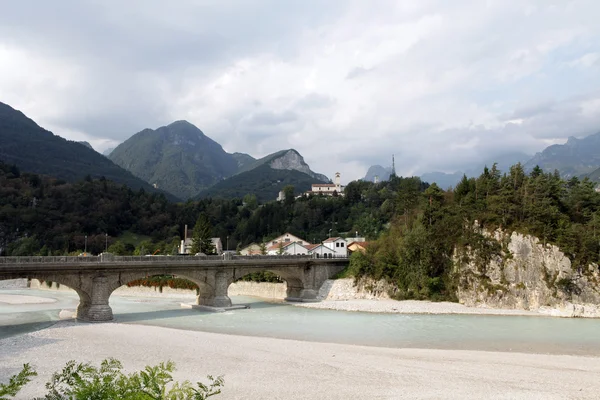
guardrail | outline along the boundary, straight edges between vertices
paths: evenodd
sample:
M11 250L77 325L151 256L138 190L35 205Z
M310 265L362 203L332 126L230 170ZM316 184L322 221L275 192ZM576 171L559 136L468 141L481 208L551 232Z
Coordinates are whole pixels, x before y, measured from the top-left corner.
M201 261L244 260L300 260L323 259L347 259L349 256L339 255L318 254L306 255L226 255L183 256L185 255L165 256L115 256L111 254L105 254L98 256L30 256L8 257L0 257L0 265L3 264L62 263L67 264L96 263L109 262L139 262L152 263Z

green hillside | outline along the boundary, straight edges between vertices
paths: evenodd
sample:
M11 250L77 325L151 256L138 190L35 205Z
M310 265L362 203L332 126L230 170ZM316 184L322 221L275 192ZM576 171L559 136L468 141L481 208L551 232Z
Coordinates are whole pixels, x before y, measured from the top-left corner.
M178 121L155 130L146 129L134 135L112 151L108 157L117 164L131 172L136 176L182 199L187 199L195 196L203 190L233 174L238 170L238 161L230 154L226 153L220 145L203 134L201 130L186 121Z
M24 171L52 176L72 182L80 180L89 175L93 178L104 177L109 180L126 185L133 189L143 188L148 191L155 191L150 185L120 167L105 157L83 144L64 139L42 128L22 113L3 103L0 103L0 160L8 164L14 164Z

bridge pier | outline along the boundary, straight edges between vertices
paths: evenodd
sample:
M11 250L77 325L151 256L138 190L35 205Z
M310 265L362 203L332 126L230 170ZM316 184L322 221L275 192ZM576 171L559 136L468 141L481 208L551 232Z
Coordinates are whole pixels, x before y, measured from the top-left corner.
M214 285L201 285L199 294L196 299L196 304L212 307L228 307L232 306L231 300L228 296L228 287L232 280L231 272L225 271L219 271L214 274Z
M231 299L228 296L228 287L232 280L228 275L230 275L225 271L218 271L215 276L215 296L213 300L213 307L231 307L232 305Z
M309 288L302 286L293 286L293 283L289 282L288 281L287 294L285 301L300 302L314 302L318 301L318 291L313 288Z
M111 308L109 305L109 298L112 291L109 286L109 281L107 277L103 276L99 276L92 278L90 288L86 291L81 289L77 290L80 298L80 303L77 309L77 319L86 322L104 322L113 320L113 313Z

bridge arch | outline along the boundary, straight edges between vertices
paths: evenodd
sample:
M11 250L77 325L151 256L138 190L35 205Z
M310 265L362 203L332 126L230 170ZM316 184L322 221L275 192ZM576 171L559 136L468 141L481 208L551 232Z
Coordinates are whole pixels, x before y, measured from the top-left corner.
M92 304L92 298L88 292L83 289L80 277L73 275L49 275L40 273L38 274L30 274L26 277L21 276L15 277L0 276L0 280L17 279L36 279L42 282L53 282L69 288L73 290L78 294L79 302L76 313L78 319L85 320L85 316L87 315Z
M170 271L166 273L130 272L122 273L111 282L109 287L110 293L122 286L126 285L131 282L154 276L158 276L171 275L188 280L194 283L198 286L198 290L196 298L196 304L203 305L212 305L212 300L215 296L215 285L214 278L208 274L194 273L195 271L185 270L183 271Z
M299 301L316 300L318 290L323 282L319 282L317 289L311 279L310 267L298 268L276 268L265 266L262 267L242 268L235 268L233 275L233 279L229 282L228 286L232 283L252 273L263 272L270 272L275 274L286 283L286 295L285 300L292 301Z

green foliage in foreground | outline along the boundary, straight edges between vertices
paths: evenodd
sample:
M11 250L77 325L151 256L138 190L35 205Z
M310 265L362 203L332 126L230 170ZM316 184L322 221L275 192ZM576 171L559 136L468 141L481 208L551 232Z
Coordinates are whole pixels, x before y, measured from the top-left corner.
M0 400L7 400L11 397L15 397L20 390L25 385L30 381L32 376L37 376L37 373L31 368L29 364L24 364L23 369L16 375L12 376L7 384L0 384Z
M122 373L122 365L117 359L105 359L98 368L88 363L77 363L73 361L69 361L62 371L54 373L51 379L46 385L48 392L45 396L38 399L53 400L111 400L115 399L134 400L203 400L221 393L221 389L224 383L223 378L208 376L209 384L197 382L195 386L188 381L173 383L172 373L175 369L175 364L170 361L154 366L146 366L144 370L127 375ZM7 385L0 384L0 400L9 400L6 396L15 397L22 387L30 381L30 377L37 375L28 364L25 364L22 371L11 378Z

